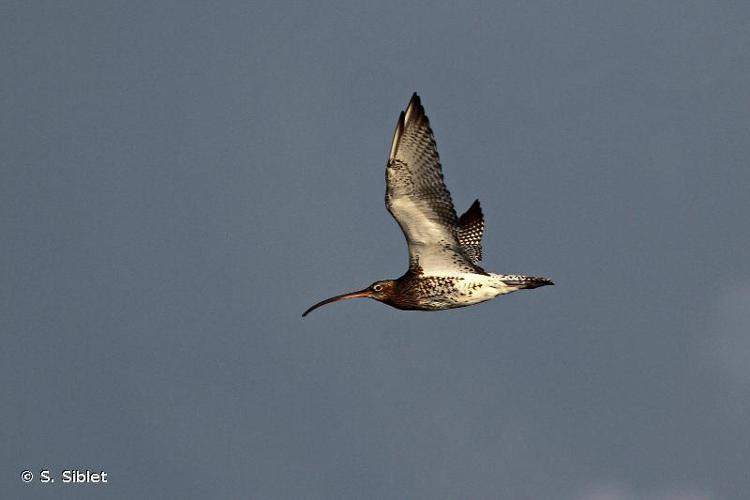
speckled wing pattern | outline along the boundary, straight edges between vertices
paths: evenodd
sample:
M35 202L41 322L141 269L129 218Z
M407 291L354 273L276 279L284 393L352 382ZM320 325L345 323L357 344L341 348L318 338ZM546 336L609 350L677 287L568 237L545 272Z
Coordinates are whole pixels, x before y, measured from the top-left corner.
M432 130L419 98L415 92L405 112L401 113L395 130L386 171L387 186L385 199L387 208L399 224L407 240L410 258L410 271L419 274L441 274L455 272L485 273L472 257L480 256L476 251L482 231L478 232L475 217L468 218L465 230L461 231L449 191L444 184L442 170ZM464 246L459 238L463 238Z
M457 238L459 243L466 254L474 264L478 264L482 258L481 240L483 235L484 225L483 214L478 200L475 200L469 209L459 218Z

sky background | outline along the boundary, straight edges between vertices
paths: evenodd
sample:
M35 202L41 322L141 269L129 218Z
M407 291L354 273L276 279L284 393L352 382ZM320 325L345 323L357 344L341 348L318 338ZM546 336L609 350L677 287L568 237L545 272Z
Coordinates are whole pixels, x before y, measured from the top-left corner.
M5 1L0 4L0 256L1 489L3 498L504 499L619 500L741 500L750 496L750 167L750 3L742 1L570 2L101 2ZM408 262L403 236L383 205L385 164L396 119L414 90L420 93L437 138L447 183L460 214L478 197L485 212L484 265L489 271L550 276L557 286L518 293L469 308L436 313L402 312L369 300L345 302L299 317L315 301L403 274ZM61 469L106 470L108 485L61 485ZM22 484L18 474L48 468L59 482Z

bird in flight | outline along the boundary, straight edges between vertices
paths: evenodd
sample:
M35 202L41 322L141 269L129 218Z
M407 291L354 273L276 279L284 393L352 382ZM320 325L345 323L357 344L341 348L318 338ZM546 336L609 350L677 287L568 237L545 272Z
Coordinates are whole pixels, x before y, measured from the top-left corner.
M353 298L371 298L399 309L434 311L468 306L523 289L531 289L554 284L549 278L510 274L496 274L485 271L479 264L482 257L481 240L484 228L483 214L477 199L460 218L456 214L450 194L445 185L434 136L419 97L415 92L405 111L401 112L395 129L386 170L386 184L385 205L405 234L409 253L409 270L398 279L376 281L363 290L331 297L312 306L304 312L303 317L322 305Z

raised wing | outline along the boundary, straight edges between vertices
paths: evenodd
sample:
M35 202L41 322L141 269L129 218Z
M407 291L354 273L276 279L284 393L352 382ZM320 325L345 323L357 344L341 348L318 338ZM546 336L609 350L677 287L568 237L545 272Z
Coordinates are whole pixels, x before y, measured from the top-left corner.
M481 240L483 235L484 225L483 214L478 200L475 200L469 209L459 218L457 238L459 243L464 250L465 254L469 257L474 264L478 264L482 258Z
M449 192L444 184L442 170L432 130L419 98L415 92L405 112L401 113L395 130L386 171L387 186L385 199L387 208L399 224L406 238L410 256L410 272L430 274L452 272L485 272L473 262L459 241L459 223Z

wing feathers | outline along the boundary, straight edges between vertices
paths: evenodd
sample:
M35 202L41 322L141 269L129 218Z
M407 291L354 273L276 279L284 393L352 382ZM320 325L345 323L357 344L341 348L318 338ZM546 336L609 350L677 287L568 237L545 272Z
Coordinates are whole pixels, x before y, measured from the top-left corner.
M475 200L471 206L459 219L457 237L458 241L474 264L478 264L482 258L481 240L483 235L484 226L483 215L479 200Z
M426 273L447 271L459 269L481 271L459 240L459 222L449 192L444 183L442 170L433 133L419 96L414 93L406 110L400 114L395 130L386 171L386 206L404 232L409 248L412 271L417 266Z
M394 135L389 156L389 161L395 157L396 151L398 148L400 138L403 134L404 128L404 123L405 113L402 111L400 114L394 133Z

